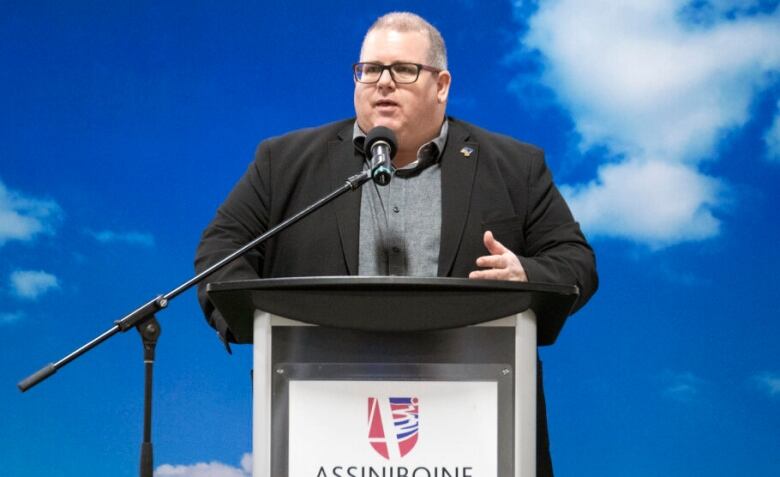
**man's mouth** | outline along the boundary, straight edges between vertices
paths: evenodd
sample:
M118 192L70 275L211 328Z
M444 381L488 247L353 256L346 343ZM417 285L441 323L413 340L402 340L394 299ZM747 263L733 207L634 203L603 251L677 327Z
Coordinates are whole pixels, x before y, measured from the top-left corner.
M399 105L395 101L384 99L375 102L375 107L380 108L387 108L398 107Z

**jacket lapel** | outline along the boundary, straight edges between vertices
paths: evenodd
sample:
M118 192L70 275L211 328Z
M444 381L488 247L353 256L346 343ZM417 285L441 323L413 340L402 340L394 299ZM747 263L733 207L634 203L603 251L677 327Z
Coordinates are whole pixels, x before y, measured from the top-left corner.
M450 120L450 126L449 135L441 161L442 203L441 237L438 270L438 276L446 276L450 275L461 241L468 216L479 150L479 145L475 142L468 142L469 133L460 123L454 120Z
M334 208L342 246L347 269L349 275L358 275L358 257L359 223L361 199L361 190L347 192L337 199ZM362 166L362 157L356 152L352 139L352 122L339 132L338 139L328 142L328 156L332 190L343 186L347 178L359 172Z

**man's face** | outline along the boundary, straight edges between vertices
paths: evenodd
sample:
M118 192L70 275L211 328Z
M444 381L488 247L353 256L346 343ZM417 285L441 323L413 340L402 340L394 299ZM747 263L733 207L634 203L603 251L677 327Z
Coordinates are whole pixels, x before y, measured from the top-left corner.
M438 133L443 120L450 81L449 72L434 73L422 69L416 82L409 84L397 84L392 79L389 70L385 70L377 83L373 84L355 83L354 102L358 123L362 130L367 133L375 126L386 126L395 132L401 151L414 151L425 142L435 137ZM399 62L428 64L429 40L424 34L417 32L401 32L385 29L379 29L371 32L365 39L360 58L360 62L374 62L386 65Z

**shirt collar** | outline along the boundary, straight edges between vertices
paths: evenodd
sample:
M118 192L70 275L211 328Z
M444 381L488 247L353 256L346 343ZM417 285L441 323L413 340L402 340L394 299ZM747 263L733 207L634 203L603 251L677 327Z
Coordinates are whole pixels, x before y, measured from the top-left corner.
M448 137L449 122L446 118L443 122L438 136L430 141L425 143L418 149L416 160L409 164L396 170L406 172L417 172L437 162L440 158ZM361 129L356 120L353 124L353 143L356 149L365 155L364 146L366 135Z

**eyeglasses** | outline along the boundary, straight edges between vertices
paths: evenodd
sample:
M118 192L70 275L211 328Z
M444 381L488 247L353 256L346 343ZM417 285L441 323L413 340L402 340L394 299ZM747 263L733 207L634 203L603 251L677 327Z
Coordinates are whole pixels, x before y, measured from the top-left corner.
M379 82L384 70L389 70L391 77L395 83L402 84L407 84L414 83L418 79L421 69L435 73L443 71L437 68L425 65L413 63L395 63L388 65L384 65L379 63L365 62L353 64L353 72L355 80L361 83L366 83L370 84Z

